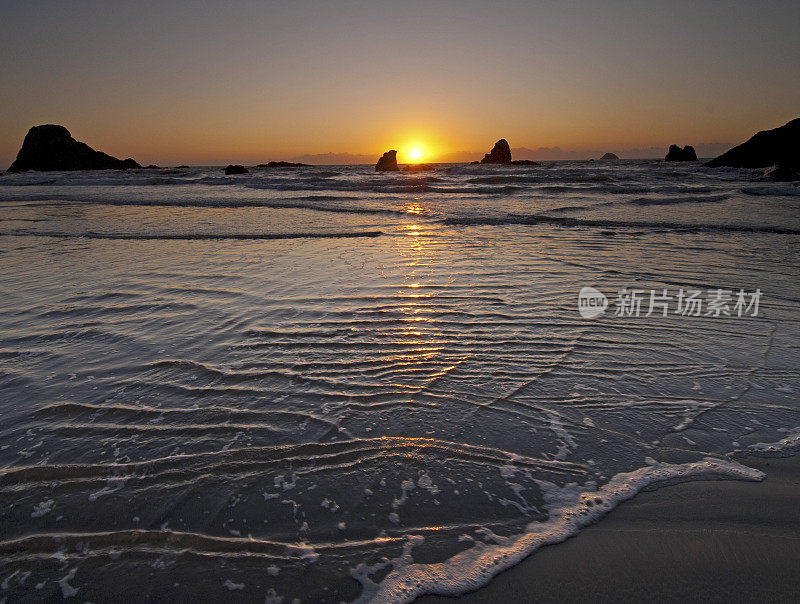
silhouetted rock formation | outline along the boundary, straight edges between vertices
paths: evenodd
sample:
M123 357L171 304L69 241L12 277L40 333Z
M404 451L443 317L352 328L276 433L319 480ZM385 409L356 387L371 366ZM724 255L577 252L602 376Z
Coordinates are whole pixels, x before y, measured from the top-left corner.
M599 159L602 161L615 160L619 160L619 158L616 154L610 152L606 153L601 157Z
M501 139L496 142L490 153L486 154L480 162L482 164L511 164L511 152L509 144L506 139Z
M795 168L785 165L779 165L767 170L764 175L771 180L781 182L793 182L800 181L800 168Z
M127 169L142 168L139 164L132 159L121 160L93 149L84 143L76 141L65 127L58 125L41 125L33 127L28 131L16 159L9 168L9 172L21 172L29 170L42 171L57 171Z
M265 164L259 164L255 167L266 168L286 168L307 167L311 167L311 164L300 163L296 163L284 161L271 161Z
M160 170L165 169L163 168L154 164L152 164L147 166L143 169Z
M539 165L539 163L535 161L531 160L515 160L511 161L512 166L513 165L526 166L532 166Z
M224 169L225 175L232 175L247 174L250 172L242 165L229 165Z
M694 148L688 145L681 149L678 145L672 144L669 148L667 155L665 157L665 161L697 161L698 159Z
M755 168L781 165L790 168L800 168L800 117L780 127L770 130L759 132L744 143L735 147L704 165L711 167L719 167L723 166L745 168Z
M376 171L399 171L396 158L397 150L390 150L383 154L383 155L378 161L376 165Z
M402 169L402 171L407 172L413 172L430 171L435 169L434 167L428 164L420 163L418 164L411 164L405 165Z

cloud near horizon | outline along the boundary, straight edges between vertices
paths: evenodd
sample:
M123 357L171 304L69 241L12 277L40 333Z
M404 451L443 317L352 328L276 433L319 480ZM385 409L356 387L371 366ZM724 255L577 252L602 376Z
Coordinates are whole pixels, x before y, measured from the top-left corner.
M541 161L556 160L579 160L596 159L610 150L588 149L567 150L557 146L532 149L524 147L512 147L512 158ZM378 158L375 154L337 153L323 153L321 154L306 154L292 157L288 160L315 165L353 165L374 164ZM666 155L668 146L660 147L636 148L609 151L616 153L622 159L658 159ZM478 160L491 148L481 151L459 151L432 157L427 160L433 163L463 163ZM695 147L700 158L715 158L735 145L731 143L698 143ZM278 158L268 158L273 160Z

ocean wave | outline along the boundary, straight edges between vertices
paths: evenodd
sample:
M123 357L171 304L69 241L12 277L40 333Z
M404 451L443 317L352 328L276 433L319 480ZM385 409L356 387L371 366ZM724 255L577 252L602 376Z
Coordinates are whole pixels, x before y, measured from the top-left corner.
M645 221L636 221L604 219L579 218L538 214L524 215L510 214L499 216L472 215L464 216L453 216L442 219L443 223L453 225L532 225L547 224L566 227L599 227L656 230L687 231L749 232L794 235L800 235L800 228L783 227L764 225L730 224L711 224Z
M654 192L652 187L634 183L632 184L611 184L591 186L568 184L554 184L536 187L532 190L537 193L544 193L550 195L557 195L580 194L584 195L593 194L608 194L613 195L636 194L645 194Z
M402 216L407 214L406 210L398 207L365 205L371 202L363 197L350 195L314 194L293 197L260 199L243 197L205 198L198 196L189 198L172 196L135 198L118 196L108 197L94 193L91 197L81 193L68 194L67 193L24 195L15 200L21 203L54 202L70 202L82 204L139 207L220 208L264 208L309 210L334 213L355 214L390 215ZM38 222L45 220L40 218L13 218L17 221ZM5 203L12 203L15 199L5 199ZM398 199L398 203L404 200ZM12 219L0 219L7 221Z
M534 185L546 183L581 184L610 183L615 182L619 179L610 174L562 173L536 173L532 174L497 174L476 176L472 178L467 179L466 182L472 184L505 184Z
M741 189L741 192L750 196L786 196L791 197L800 196L800 186L797 184L788 184L784 185L776 185L757 187L745 187Z
M615 201L600 202L583 205L563 206L547 210L551 214L557 212L575 212L584 211L596 208L619 205L625 202L620 202L615 200Z
M203 553L221 557L228 555L238 557L247 555L276 560L288 560L295 558L317 559L313 552L358 549L394 541L405 542L405 537L382 537L366 540L356 540L339 543L324 542L312 544L298 541L280 541L249 537L223 537L191 532L135 529L103 532L36 534L0 542L0 551L4 556L15 557L20 556L50 558L57 551L85 549L83 558L90 550L95 555L107 556L120 546L140 551L179 552L190 554Z
M323 238L343 238L376 237L383 235L383 231L321 232L273 233L165 233L161 234L147 233L108 233L88 232L30 231L17 230L4 232L0 231L0 236L33 237L78 238L120 240L261 240L284 239Z
M324 212L358 214L397 215L406 215L405 210L386 207L373 207L349 204L341 205L341 202L364 201L363 198L351 196L319 195L310 195L279 200L269 199L260 200L256 199L243 199L239 200L225 199L172 199L166 198L137 200L123 199L91 201L87 203L95 203L105 205L134 206L194 207L227 208L265 208L311 210ZM84 203L77 196L73 201Z
M714 203L724 201L732 197L727 194L721 194L719 195L695 196L671 197L661 197L637 198L630 201L630 204L643 206L656 205L665 205L689 203Z
M505 451L485 446L466 444L432 438L381 437L327 442L312 442L278 446L264 446L233 449L209 453L188 454L139 462L121 463L20 466L0 469L4 490L42 482L68 482L103 481L112 476L130 481L153 482L163 475L173 480L178 472L182 479L198 474L207 474L211 468L224 468L228 474L279 465L288 460L295 464L313 463L316 472L325 466L341 468L361 463L369 459L402 458L413 458L423 455L443 455L449 459L461 459L476 464L496 467L509 466L534 469L557 475L582 475L586 468L580 464L563 461L512 455Z

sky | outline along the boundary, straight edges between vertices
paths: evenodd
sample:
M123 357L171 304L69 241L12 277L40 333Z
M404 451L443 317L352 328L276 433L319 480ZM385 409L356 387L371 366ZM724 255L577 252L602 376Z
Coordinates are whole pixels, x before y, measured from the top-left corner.
M6 3L0 29L0 168L11 164L29 127L50 122L65 125L75 138L118 157L133 157L142 164L218 164L299 158L376 158L388 148L398 149L401 163L413 147L422 150L424 160L467 159L487 151L502 136L516 149L557 149L563 155L612 151L622 156L665 149L669 144L736 145L759 130L776 127L800 115L800 1L691 1L459 1L197 2L149 2L117 3L71 0Z

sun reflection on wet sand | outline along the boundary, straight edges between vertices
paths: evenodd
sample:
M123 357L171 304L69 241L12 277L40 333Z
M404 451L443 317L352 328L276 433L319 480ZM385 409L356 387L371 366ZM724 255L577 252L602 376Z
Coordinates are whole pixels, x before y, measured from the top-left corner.
M424 213L424 209L421 205L415 202L413 202L408 204L404 207L404 211L409 214L420 215Z
M403 374L409 378L408 393L414 404L437 405L430 399L432 384L449 374L467 359L446 350L452 335L448 331L447 325L436 317L442 302L442 296L452 284L452 278L442 280L442 275L432 270L447 251L440 240L430 237L431 233L427 227L416 223L407 223L401 227L401 233L407 237L398 238L396 250L400 257L396 265L394 292L396 303L395 309L400 315L401 326L395 333L395 342L406 348L394 356L395 362L403 365ZM426 211L418 204L409 204L405 209L408 214L422 214Z

